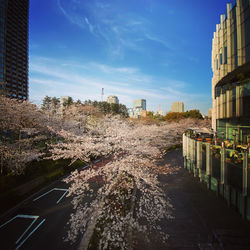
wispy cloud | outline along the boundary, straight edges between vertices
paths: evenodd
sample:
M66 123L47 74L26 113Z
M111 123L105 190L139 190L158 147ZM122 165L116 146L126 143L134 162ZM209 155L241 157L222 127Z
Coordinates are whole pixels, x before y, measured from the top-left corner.
M132 10L124 12L119 3L109 1L105 2L98 0L86 1L64 0L58 0L58 7L65 17L72 23L85 30L89 30L89 32L100 40L101 38L107 44L108 52L110 55L118 57L123 57L126 49L141 52L147 49L142 46L141 41L148 40L155 42L162 45L167 49L171 49L170 45L154 31L149 20L141 16L136 12ZM149 1L144 3L150 5Z
M133 74L138 72L138 69L137 68L127 67L113 67L102 64L92 63L91 65L100 69L105 73L113 73L115 72L127 74Z
M201 96L197 94L187 92L189 84L185 82L173 79L157 79L151 75L143 74L139 68L123 67L116 67L112 65L107 65L93 62L87 64L77 62L73 63L68 61L59 61L49 58L31 57L30 78L30 83L31 99L40 100L46 95L57 96L62 96L67 95L71 96L75 99L79 99L83 100L92 99L100 100L101 96L101 89L105 88L105 96L113 94L118 96L120 102L125 104L131 108L133 99L142 98L146 98L149 109L153 109L157 108L159 104L165 104L165 107L170 108L172 102L180 100L191 104L194 98L202 104L202 99L206 99L206 96ZM155 87L155 82L160 83L161 87ZM71 65L71 67L64 66Z
M93 35L94 33L94 27L89 21L87 17L84 18L84 19L89 28L89 30Z
M170 45L168 43L161 39L157 37L150 34L145 34L145 36L147 39L161 44L168 49L170 49Z

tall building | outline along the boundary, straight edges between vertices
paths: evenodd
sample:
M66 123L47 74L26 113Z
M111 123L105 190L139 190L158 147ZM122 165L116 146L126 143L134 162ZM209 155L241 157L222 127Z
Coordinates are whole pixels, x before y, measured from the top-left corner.
M213 109L211 107L208 111L208 118L211 119L212 119L212 113Z
M227 4L227 15L220 15L220 24L216 24L216 30L214 33L212 43L212 69L213 73L212 84L212 102L213 106L212 121L212 126L219 136L223 131L225 138L230 139L236 137L239 142L247 143L248 136L250 140L250 0L237 0L235 5Z
M133 101L133 108L135 109L146 110L146 100L144 99L137 99Z
M137 99L133 101L133 107L134 108L130 109L129 114L130 117L137 118L141 117L145 112L141 112L144 111L146 111L146 100L144 99Z
M184 103L182 102L174 102L171 107L171 112L184 112Z
M0 0L0 90L5 96L13 98L24 99L28 99L28 31L29 9L29 0L23 0L19 1L15 0Z
M111 104L113 103L114 104L119 104L119 100L117 96L114 96L110 95L109 97L108 95L107 102Z

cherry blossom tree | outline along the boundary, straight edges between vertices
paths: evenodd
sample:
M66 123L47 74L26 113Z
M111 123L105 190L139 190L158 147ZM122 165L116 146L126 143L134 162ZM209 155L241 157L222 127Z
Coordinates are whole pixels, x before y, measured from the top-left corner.
M190 119L185 122L173 123L162 123L162 125L147 125L135 124L123 119L115 117L107 116L102 119L94 121L88 120L85 125L86 129L83 135L76 134L72 131L52 131L65 139L63 143L52 145L50 151L54 160L61 158L69 158L73 161L79 159L90 163L93 157L109 157L109 161L99 168L93 167L83 171L76 171L64 181L71 184L68 194L73 196L73 203L75 211L70 220L71 228L68 235L68 239L75 241L80 232L87 234L90 226L94 220L95 227L94 232L99 236L98 248L102 249L119 248L131 248L131 231L143 232L149 234L155 230L159 231L163 241L169 237L161 229L159 222L165 218L169 219L173 218L171 213L172 209L171 201L166 197L161 189L157 176L159 172L163 173L170 174L171 170L166 166L156 166L156 162L163 156L165 148L178 142L175 137L181 135L185 128L195 125L195 121ZM91 180L98 177L102 179L101 185L91 185ZM123 209L126 203L135 203L135 209L130 209ZM89 247L91 250L91 243Z
M0 137L1 141L0 146L1 158L0 162L1 166L0 171L2 175L4 172L10 172L13 174L18 174L22 173L27 163L35 159L39 159L42 155L42 153L32 147L34 140L39 140L40 136L37 130L47 129L43 114L37 107L37 106L27 101L23 101L7 98L0 95ZM22 133L24 133L29 136L22 139Z
M156 164L163 156L166 148L174 144L181 143L181 135L187 127L200 126L202 121L198 122L194 119L187 119L169 123L163 122L149 125L132 122L128 119L112 116L104 116L97 112L96 108L79 105L70 105L62 115L55 113L49 116L35 105L26 101L19 101L0 97L1 172L4 166L12 173L22 173L28 161L38 160L44 153L33 147L35 140L45 140L48 144L49 152L43 157L55 160L60 159L71 159L71 163L79 159L88 163L91 167L82 171L75 171L64 180L70 184L69 194L73 197L72 201L75 211L71 216L70 221L71 228L68 234L68 240L76 240L80 233L84 233L85 237L90 234L88 241L90 250L93 242L92 236L97 234L98 240L95 244L100 249L120 248L125 249L133 248L133 233L142 232L148 236L157 230L163 241L167 241L168 235L161 229L160 222L164 219L173 219L171 200L166 197L158 180L158 173L171 174L175 169ZM102 159L102 164L94 164L93 159ZM21 135L23 131L30 134L23 139Z

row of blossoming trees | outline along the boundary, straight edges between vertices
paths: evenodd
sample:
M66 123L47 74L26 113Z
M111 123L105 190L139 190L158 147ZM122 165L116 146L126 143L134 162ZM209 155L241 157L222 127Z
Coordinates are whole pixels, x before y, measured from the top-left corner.
M63 116L56 114L50 110L45 111L40 109L35 105L27 101L22 101L14 99L11 99L0 96L0 175L13 174L22 174L28 162L35 160L40 160L48 155L47 146L52 141L60 139L56 134L52 132L52 129L56 131L63 129L69 131L76 131L80 134L84 131L84 127L81 128L80 124L85 124L87 119L96 111L91 107L78 107L72 106L67 109ZM38 147L39 144L46 147Z
M91 107L80 107L72 106L63 118L57 115L52 116L40 110L34 105L27 102L19 102L1 97L0 104L1 146L1 164L14 173L21 173L27 162L43 157L55 160L60 159L71 159L72 163L79 159L88 163L90 167L81 171L77 170L64 180L70 184L69 195L73 196L72 201L75 210L70 219L70 230L68 234L68 240L75 241L80 233L85 233L88 244L89 249L128 249L133 247L133 236L138 232L143 232L147 237L156 229L164 242L169 237L161 228L160 220L172 218L171 212L172 208L171 201L166 197L159 184L158 177L159 173L169 174L174 170L155 163L163 157L165 148L180 142L181 134L189 126L208 126L205 121L190 119L181 120L177 123L165 123L154 125L145 125L138 123L134 123L127 119L113 116L97 115ZM34 142L38 140L45 140L47 144L46 152L41 152L34 147ZM28 128L32 136L22 139L21 132ZM104 162L96 166L92 161L98 158Z

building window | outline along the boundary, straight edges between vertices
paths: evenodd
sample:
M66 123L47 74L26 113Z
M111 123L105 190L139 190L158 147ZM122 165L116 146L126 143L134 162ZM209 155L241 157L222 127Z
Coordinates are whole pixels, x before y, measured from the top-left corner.
M224 64L227 64L227 46L225 46L224 49Z
M222 65L223 64L223 60L222 53L220 53L220 65Z

